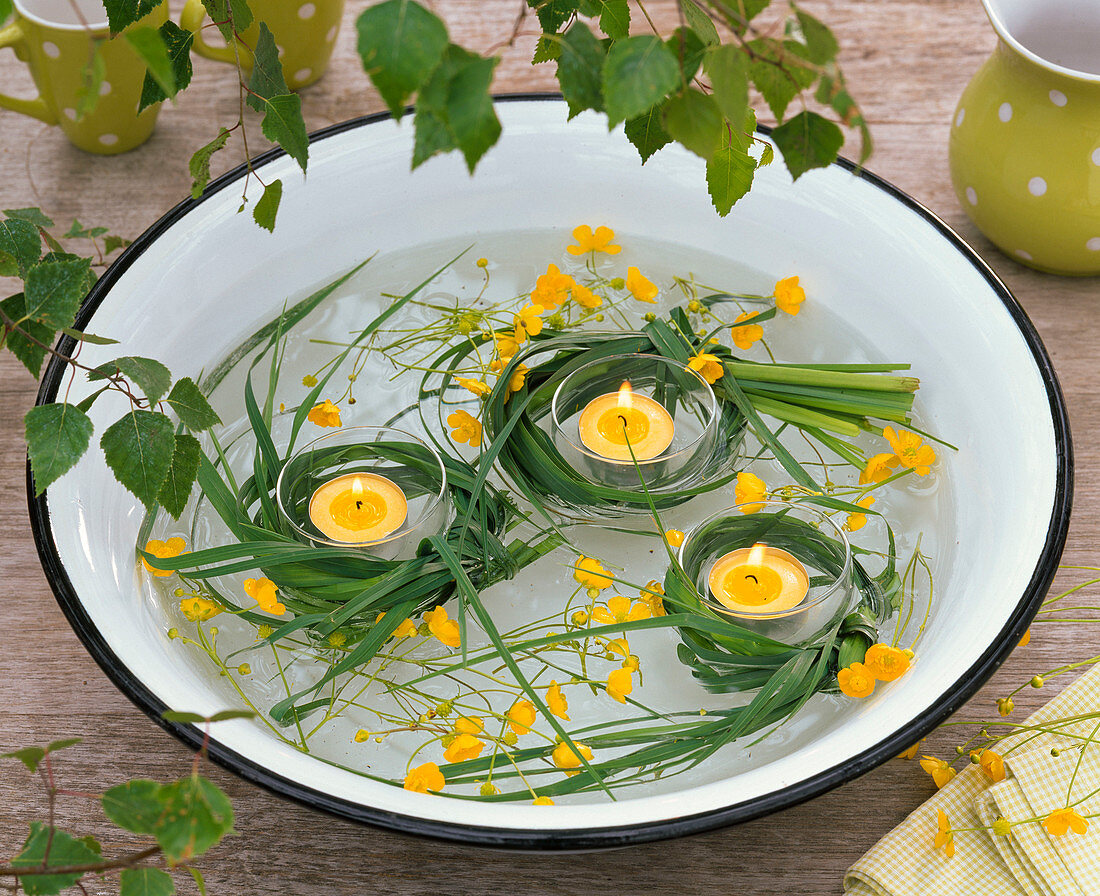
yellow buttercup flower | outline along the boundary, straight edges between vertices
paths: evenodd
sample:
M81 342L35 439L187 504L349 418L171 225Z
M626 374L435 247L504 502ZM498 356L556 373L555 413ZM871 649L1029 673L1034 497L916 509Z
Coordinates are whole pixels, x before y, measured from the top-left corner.
M883 643L879 643L870 647L866 652L863 664L876 680L891 682L902 676L910 667L910 658L906 653L895 647Z
M937 812L938 830L934 840L934 844L936 848L944 848L945 853L948 857L952 857L955 852L955 847L953 835L947 815L941 808Z
M398 637L403 638L415 636L417 633L417 627L411 618L406 618L395 630L390 637ZM385 612L381 612L376 616L375 623L379 622L384 616Z
M560 769L570 770L579 768L582 764L581 755L590 762L593 757L591 749L583 743L575 742L576 747L580 755L568 744L563 741L558 743L552 754L554 765ZM566 774L570 776L577 774L577 771L567 771Z
M999 714L1003 717L1007 717L1014 709L1014 701L1009 697L1005 698L997 698L996 703Z
M774 293L776 301L776 308L792 315L798 315L802 303L806 298L804 289L799 286L799 276L792 276L779 280L776 284Z
M534 705L528 700L522 699L516 701L505 714L511 729L518 735L523 735L529 732L536 719L536 711Z
M316 377L312 374L308 374L302 377L302 383L305 387L310 388L316 386L318 381Z
M923 741L918 741L902 753L895 758L906 760L911 760L915 758Z
M537 278L535 288L530 295L531 302L547 310L556 308L568 299L575 282L571 276L561 273L558 267L553 264L549 264L546 273Z
M1006 776L1003 759L999 754L989 749L984 749L979 755L979 765L988 777L995 783L1004 780Z
M671 547L679 547L683 542L685 535L681 530L673 529L665 530L665 538Z
M613 581L608 572L596 558L581 556L576 563L573 575L574 579L583 586L590 589L602 590L611 586Z
M892 427L886 426L883 431L883 435L890 444L900 464L908 468L914 469L918 475L924 476L929 473L931 464L935 462L936 456L934 449L930 446L925 444L920 436L904 430L895 431Z
M461 377L456 377L455 380L458 385L466 389L478 397L484 397L490 394L492 388L486 383L482 381Z
M340 409L331 400L327 399L322 403L314 406L307 414L307 420L320 427L338 427L342 426L340 415Z
M278 600L277 587L274 582L267 578L252 579L248 577L243 584L245 593L251 598L256 601L260 609L274 615L283 615L286 611L285 606Z
M742 513L748 514L760 511L764 505L760 502L766 497L767 487L762 479L749 471L741 471L737 477L735 487L735 501L739 505Z
M645 588L640 591L641 598L649 606L652 616L655 617L666 615L663 599L665 591L662 584L656 580L652 580L647 583Z
M641 601L632 602L629 598L621 595L616 595L608 599L606 607L600 606L595 607L592 613L593 620L603 625L621 624L626 622L651 618L651 612L648 604Z
M644 276L637 267L632 266L627 269L627 276L625 280L625 286L635 299L642 302L653 303L659 292L658 287Z
M463 733L455 737L444 753L444 758L451 763L455 763L477 758L485 747L485 743L471 734Z
M182 537L174 536L165 541L155 540L149 540L145 546L145 552L159 558L165 559L178 556L186 549L186 541ZM174 571L154 569L143 556L142 563L147 571L158 577L166 577L172 575Z
M571 290L574 300L585 309L593 309L598 307L602 304L603 298L582 284L574 283Z
M461 643L461 633L457 621L450 619L447 610L442 606L438 606L423 615L423 621L428 624L431 634L447 646L454 647L459 647Z
M614 231L606 226L598 226L594 232L589 225L580 225L573 230L572 235L577 244L567 246L567 252L575 256L582 255L588 252L601 252L612 255L620 253L622 247L611 242L615 237Z
M875 678L862 663L855 662L837 672L837 681L841 692L850 697L857 698L867 697L873 692L875 685Z
M724 368L720 359L712 353L700 352L689 360L687 368L698 372L709 384L713 384L724 375Z
M430 791L441 791L445 785L445 779L437 764L432 761L421 765L409 772L404 779L403 786L405 790L421 793L426 793Z
M763 338L763 327L758 324L747 324L740 326L733 326L730 331L732 340L735 346L743 350L748 350L758 341ZM735 324L755 316L754 313L746 312L738 316L735 320Z
M528 369L524 364L520 363L515 368L508 381L506 389L506 395L509 395L520 390L524 384Z
M453 729L456 734L460 734L479 735L484 729L484 722L482 718L478 717L466 717L464 716L457 719L453 725Z
M991 826L992 831L996 836L1003 837L1007 837L1011 831L1012 824L1009 820L1002 816L998 816Z
M563 694L559 685L556 680L552 680L547 692L546 701L547 706L552 714L566 720L570 720L568 714L568 704L567 700Z
M465 410L458 410L448 415L447 424L452 427L451 438L458 443L468 442L471 447L479 447L482 439L482 424Z
M854 532L863 528L866 524L867 519L866 514L855 512L848 514L844 527L850 532ZM861 507L868 508L877 501L873 495L867 495L854 503Z
M180 600L179 609L187 619L194 622L202 622L210 619L222 612L221 606L207 599L195 596Z
M502 368L506 362L519 351L520 344L517 340L514 332L503 333L497 332L493 334L495 352L496 352L502 364L497 369Z
M880 482L892 475L893 471L899 464L898 458L892 453L881 453L870 458L860 475L858 481L861 486L873 482Z
M550 806L554 805L554 801L550 797L544 796L540 796L533 799L532 805L540 805L538 806L550 805Z
M1089 826L1088 820L1080 815L1073 809L1069 807L1052 811L1042 822L1043 826L1051 836L1062 836L1071 830L1075 833L1081 835L1085 834Z
M633 691L632 669L624 667L612 671L609 675L606 684L606 690L609 696L621 703L625 704L625 698Z
M531 337L539 334L544 326L540 314L543 309L533 304L524 307L513 316L513 325L516 344L522 345Z
M630 654L629 644L626 638L622 637L610 640L605 645L606 649L609 653L622 655L626 659Z
M926 755L921 759L920 764L923 770L931 776L938 790L942 788L955 777L956 771L945 761Z

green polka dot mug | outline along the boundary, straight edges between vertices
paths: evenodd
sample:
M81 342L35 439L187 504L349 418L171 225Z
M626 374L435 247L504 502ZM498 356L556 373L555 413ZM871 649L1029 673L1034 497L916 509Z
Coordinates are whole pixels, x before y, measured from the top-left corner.
M125 152L144 143L152 134L160 104L137 111L147 66L125 40L110 39L102 0L14 0L15 20L0 31L0 48L11 47L19 59L27 64L40 96L31 100L0 94L0 107L58 125L74 145L89 152L108 155ZM94 44L99 43L103 76L93 108L80 115L81 93ZM168 18L168 4L164 1L133 27L157 27Z
M996 49L963 92L952 123L949 148L951 175L960 203L975 225L1006 254L1022 263L1049 273L1076 275L1100 275L1100 2L1093 0L981 0L999 39Z
M251 0L249 5L255 20L242 34L235 52L233 47L212 45L206 39L207 33L216 34L216 30L209 22L205 28L203 22L206 12L201 0L187 0L181 19L181 26L195 33L194 50L204 57L235 65L239 55L241 66L249 72L254 60L248 47L254 47L259 34L259 21L264 22L271 32L277 47L288 87L297 90L315 82L324 74L331 58L344 8L344 0Z

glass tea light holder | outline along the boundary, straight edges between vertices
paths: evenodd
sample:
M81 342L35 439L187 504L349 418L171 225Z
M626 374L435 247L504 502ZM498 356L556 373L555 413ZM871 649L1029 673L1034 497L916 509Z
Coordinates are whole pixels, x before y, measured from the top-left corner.
M551 436L560 455L582 476L595 483L641 492L641 479L653 494L671 493L695 485L715 466L715 451L738 451L740 444L718 445L718 402L711 387L698 373L671 359L655 355L633 354L611 356L587 363L564 378L553 395L551 411Z
M450 513L445 465L437 452L426 442L407 432L390 427L362 426L344 428L309 443L292 456L281 471L276 488L277 507L292 533L314 546L357 548L384 559L405 559L414 556L419 541L444 530Z
M679 550L679 563L693 580L705 606L718 615L770 638L790 643L806 639L848 613L857 599L851 549L844 533L828 516L808 504L781 501L762 501L725 508L704 520L687 534Z

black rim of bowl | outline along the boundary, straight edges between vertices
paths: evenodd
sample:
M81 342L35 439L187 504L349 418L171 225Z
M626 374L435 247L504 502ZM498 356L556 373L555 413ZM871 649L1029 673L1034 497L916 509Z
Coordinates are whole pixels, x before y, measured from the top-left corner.
M321 792L273 772L211 738L208 748L212 761L279 795L344 818L409 834L486 847L555 851L611 848L698 833L757 818L808 800L864 774L915 743L972 697L1008 656L1030 624L1055 575L1067 535L1073 492L1073 456L1067 411L1053 365L1031 321L1011 293L982 258L937 216L893 185L843 157L834 164L873 185L918 215L973 265L1004 304L1031 353L1047 392L1058 457L1055 495L1044 546L1028 584L1003 629L974 664L942 695L942 699L906 726L865 751L811 777L777 791L725 807L671 819L596 829L508 829L435 820L386 811ZM59 556L50 523L47 492L36 498L28 461L27 476L29 511L34 538L46 577L69 623L104 673L139 709L189 747L198 750L204 737L197 727L164 721L160 714L169 709L116 655L87 614ZM211 183L201 198L181 201L134 241L101 277L80 307L75 327L84 329L116 281L151 244L191 210L246 175L242 164ZM391 118L390 113L379 113L336 124L310 134L310 143ZM62 381L63 365L54 357L42 377L36 404L52 402ZM502 94L495 102L562 102L560 94ZM263 165L285 154L277 147L255 158L253 165ZM62 353L71 350L74 341L66 336L58 343Z

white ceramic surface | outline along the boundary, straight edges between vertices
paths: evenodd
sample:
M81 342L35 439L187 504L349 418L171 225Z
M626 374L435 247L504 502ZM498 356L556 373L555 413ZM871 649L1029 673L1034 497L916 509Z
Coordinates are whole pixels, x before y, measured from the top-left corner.
M137 244L93 296L90 329L123 339L110 354L152 353L179 375L196 374L277 313L285 297L304 294L377 250L381 253L489 232L550 228L566 233L579 222L611 223L625 242L631 234L741 260L779 277L796 271L813 286L813 300L838 315L886 358L919 362L924 420L934 431L951 434L962 449L950 459L950 488L943 517L946 573L937 581L937 606L906 686L886 689L744 773L654 795L632 790L617 802L549 808L441 799L379 784L297 752L247 720L218 725L214 753L246 776L335 811L402 828L465 840L551 847L602 845L673 835L759 814L825 790L898 752L976 689L1019 637L1054 571L1067 523L1071 467L1061 403L1030 325L989 271L932 217L881 185L840 165L808 174L794 186L779 162L759 172L753 190L726 219L717 218L704 191L700 160L671 146L642 167L633 148L593 115L566 124L566 107L556 100L500 103L505 136L470 178L458 156L438 158L409 174L411 127L384 120L335 131L312 143L308 181L285 156L267 163L264 178L282 177L285 191L277 229L270 235L238 213L240 181L181 208ZM132 552L143 509L112 478L97 452L90 452L76 471L55 484L34 511L40 548L60 600L94 655L118 683L146 708L161 703L204 713L224 708L224 700L164 637L154 608L143 604ZM99 402L92 411L98 431L121 410ZM104 360L108 349L87 345L85 364Z

